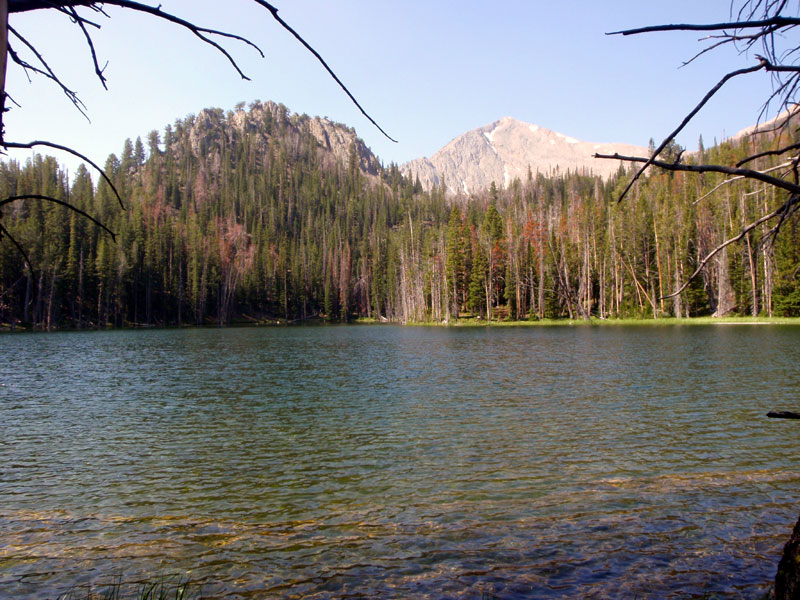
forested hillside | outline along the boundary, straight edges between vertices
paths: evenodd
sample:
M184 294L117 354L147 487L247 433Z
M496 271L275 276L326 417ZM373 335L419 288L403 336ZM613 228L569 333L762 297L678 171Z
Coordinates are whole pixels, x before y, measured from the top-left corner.
M719 253L684 292L674 298L661 299L683 283L709 251L782 201L779 192L742 181L720 186L724 176L653 173L620 205L613 200L628 175L623 171L606 181L568 172L556 178L528 177L467 197L447 196L442 188L423 193L420 185L403 177L395 165L383 168L350 128L293 114L281 105L258 103L229 112L206 110L135 142L127 141L119 156L110 155L104 167L127 204L123 212L105 181L95 186L83 167L70 180L54 158L37 156L23 164L13 161L0 164L1 195L41 194L63 199L99 219L117 234L117 242L88 220L62 206L32 199L3 205L2 223L27 252L35 271L28 269L20 252L7 239L0 242L0 323L37 327L113 327L323 319L338 322L363 317L402 322L451 321L468 314L487 319L656 317L737 314L800 315L796 218L787 219L775 241L755 233ZM734 164L738 158L775 142L771 134L701 149L712 162ZM751 167L762 169L780 160L766 155Z

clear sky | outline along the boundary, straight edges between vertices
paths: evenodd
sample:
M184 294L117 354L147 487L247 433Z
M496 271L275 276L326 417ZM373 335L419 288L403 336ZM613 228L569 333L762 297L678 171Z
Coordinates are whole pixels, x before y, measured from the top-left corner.
M660 33L628 37L603 35L609 31L650 24L674 22L717 22L729 19L730 0L613 1L473 0L291 0L273 0L283 17L321 53L370 114L400 143L391 143L362 116L311 55L252 0L161 0L162 9L201 25L244 35L264 49L265 60L249 47L232 40L220 40L252 80L243 82L223 56L188 32L148 16L108 6L108 17L83 9L82 14L103 26L93 34L101 65L107 63L108 92L95 78L88 49L79 29L52 9L11 16L10 24L38 48L54 70L86 102L89 123L53 84L33 75L30 84L20 68L10 65L7 90L19 104L6 117L6 138L12 141L43 139L70 145L102 165L110 153L119 153L125 138L141 136L209 106L231 109L240 101L271 100L284 103L293 112L325 116L353 127L385 164L429 156L459 134L507 115L591 142L625 142L646 146L652 136L658 143L725 73L755 61L727 47L683 68L679 66L701 48L697 34ZM677 141L693 150L701 133L707 146L755 122L770 81L760 74L734 83L707 107ZM11 37L12 48L21 52L23 44ZM77 163L65 160L73 171Z

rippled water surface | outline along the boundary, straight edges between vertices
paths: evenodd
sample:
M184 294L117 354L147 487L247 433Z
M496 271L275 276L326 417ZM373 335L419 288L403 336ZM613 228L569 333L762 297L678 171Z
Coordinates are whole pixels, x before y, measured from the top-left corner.
M236 598L480 598L755 597L768 586L800 505L800 423L765 419L768 409L798 409L800 328L726 326L481 329L352 326L346 327L221 329L0 335L0 598L54 597L76 586L180 574L196 583L206 596Z

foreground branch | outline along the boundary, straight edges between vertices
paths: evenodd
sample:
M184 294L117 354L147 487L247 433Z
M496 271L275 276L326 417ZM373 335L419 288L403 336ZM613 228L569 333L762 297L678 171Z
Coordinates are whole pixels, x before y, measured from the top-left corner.
M28 143L19 143L3 141L1 145L5 148L26 149L31 149L36 146L43 146L63 151L83 160L92 166L108 184L115 195L122 209L126 210L122 199L114 184L104 171L95 163L84 155L69 147L54 143L40 140L36 140Z
M759 28L784 27L800 25L800 18L793 18L776 16L768 19L726 22L711 24L669 24L643 27L617 31L607 33L606 35L621 35L625 36L645 33L679 31L716 31L735 30Z
M97 60L90 34L84 26L84 20L75 12L75 7L86 7L99 10L101 5L110 5L143 13L162 19L186 29L225 56L240 76L246 80L251 80L241 69L236 61L224 47L209 36L217 36L236 40L252 47L264 58L264 53L256 44L243 36L219 30L199 26L187 20L162 10L160 5L152 6L132 0L104 0L100 2L89 0L64 0L57 2L50 0L8 0L8 9L11 14L41 9L68 8L67 14L80 25L89 45L96 74L105 88L105 78ZM365 110L316 49L309 44L300 34L278 15L278 8L265 0L251 0L271 13L275 21L314 56L365 117L386 137L393 142L398 141L388 135ZM58 77L53 77L59 83Z
M733 167L722 165L695 165L663 161L652 158L625 156L616 153L612 155L595 154L593 158L618 160L629 162L645 163L645 166L653 165L662 169L672 171L680 171L700 173L713 172L728 174L761 181L787 191L793 194L800 194L800 185L775 177L768 175L764 172L740 167ZM631 183L626 190L630 188Z
M27 254L21 245L0 222L0 239L7 237L12 243L23 258L24 261L31 273L35 273L33 266Z
M0 207L15 201L32 199L46 201L63 206L86 218L105 231L111 236L112 240L116 241L116 234L102 223L84 211L65 201L48 196L37 194L24 194L26 195L10 196L0 201Z
M676 296L683 292L690 284L701 272L712 258L725 248L743 239L748 233L764 223L776 218L781 217L778 225L773 229L771 233L776 233L781 224L790 213L795 210L800 202L800 196L794 195L775 211L756 220L743 228L738 235L725 241L712 250L700 263L696 269L679 289L672 293L662 297L662 299L668 299Z
M644 161L643 165L637 172L620 195L617 201L622 201L634 184L641 176L650 165L657 164L656 158L666 147L686 126L711 98L731 79L738 76L755 72L764 69L770 70L771 64L764 58L760 56L759 64L748 68L744 68L727 74L712 88L706 94L700 102L692 109L675 130L668 134L655 150L650 158Z

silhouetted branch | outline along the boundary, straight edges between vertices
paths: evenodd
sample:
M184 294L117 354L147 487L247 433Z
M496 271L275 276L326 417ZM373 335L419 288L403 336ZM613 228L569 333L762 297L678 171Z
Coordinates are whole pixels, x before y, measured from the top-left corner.
M735 164L739 167L751 161L768 156L777 156L793 150L800 149L800 143L796 143L779 149L761 152L745 158Z
M290 33L308 50L314 55L330 75L344 91L364 116L386 137L390 140L396 143L397 140L388 135L377 123L363 108L349 90L342 82L329 66L319 53L309 44L287 23L278 15L278 9L263 0L253 0L258 4L270 11L277 22Z
M768 175L762 171L722 165L695 165L662 161L649 158L630 156L624 156L616 153L612 155L595 154L594 158L605 159L612 159L630 162L639 162L658 167L665 170L701 173L714 172L740 176L761 181L795 194L800 194L800 186L779 178Z
M86 7L98 10L100 5L110 5L151 15L185 28L224 55L243 79L250 80L227 50L208 36L218 36L239 41L254 48L263 58L264 54L258 46L248 39L242 36L219 30L199 26L187 20L161 10L161 5L152 6L131 0L105 0L98 2L87 0L67 0L56 2L49 2L45 0L8 0L9 14L47 8L67 7L71 10L70 15L74 20L76 14L75 7ZM278 15L278 9L266 0L252 0L257 4L268 11L277 22L306 48L320 63L361 112L382 134L393 142L397 141L386 133L366 111L323 58L300 34ZM92 52L96 73L105 86L105 80L97 61L90 35L83 25L83 19L77 22L83 29Z
M617 201L620 202L627 194L634 184L641 176L648 167L657 163L656 158L666 147L686 126L710 99L731 79L740 75L752 73L763 69L767 69L772 65L762 57L757 65L748 68L744 68L727 74L717 83L689 113L683 120L678 127L667 136L664 139L655 150L650 158L644 161L643 166L636 172L634 176L620 195ZM601 158L608 158L597 154L594 157Z
M65 207L88 219L104 230L111 236L112 240L116 241L116 235L109 228L93 217L84 211L65 201L39 194L24 194L26 195L10 196L0 201L0 207L15 201L32 199L46 201L60 205Z
M33 275L35 271L31 262L27 254L23 248L0 222L0 239L5 236L9 239L16 248L23 258L24 261Z
M719 189L724 186L734 182L749 178L743 175L739 175L722 181L709 191L698 198L693 203L695 205L707 197L711 195ZM759 171L761 173L767 173L792 166L800 156L793 159L790 161Z
M792 195L785 203L775 211L764 216L744 227L738 235L725 241L712 250L700 263L696 269L679 289L661 298L666 299L676 296L683 292L689 285L694 280L713 257L726 247L743 239L748 233L756 228L760 225L773 219L780 217L779 223L766 235L772 235L776 234L781 225L790 214L796 211L800 202L800 196Z
M23 43L37 58L44 68L43 70L28 63L20 58L18 54L14 51L10 44L8 46L8 54L14 62L20 65L23 69L30 70L44 76L56 83L84 117L88 119L85 105L80 99L76 92L66 86L50 67L43 57L30 42L29 42L10 25L8 25L8 31Z
M621 35L625 36L646 33L676 31L715 31L734 30L758 28L769 28L774 26L783 27L800 25L800 18L793 18L777 16L769 19L737 21L709 24L668 24L643 27L617 31L607 33L607 35Z
M95 169L111 188L117 199L122 209L125 210L125 207L122 198L111 180L103 170L95 163L84 155L66 146L45 141L37 140L28 143L2 142L2 146L6 148L25 149L31 149L36 146L41 146L48 147L66 152L83 160L89 164Z
M107 81L104 75L104 71L105 67L101 69L99 65L96 52L92 38L85 25L86 21L79 16L74 7L68 7L67 14L72 17L75 23L79 26L83 33L90 50L96 75L105 89L108 90ZM99 27L99 25L91 23L96 26Z

